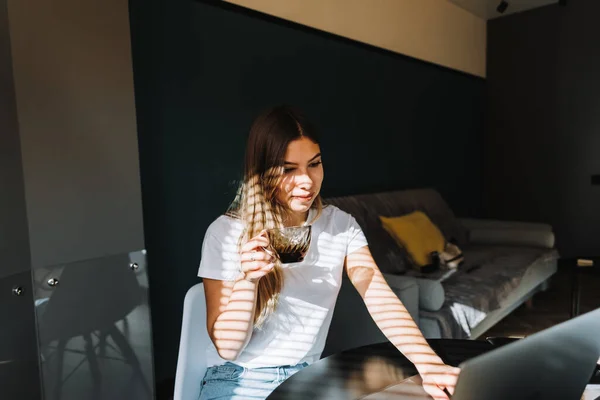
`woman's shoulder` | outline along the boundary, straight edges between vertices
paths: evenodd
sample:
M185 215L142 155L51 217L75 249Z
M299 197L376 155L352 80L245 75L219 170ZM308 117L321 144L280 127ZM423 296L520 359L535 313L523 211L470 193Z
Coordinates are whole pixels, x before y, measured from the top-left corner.
M243 224L241 220L231 215L225 214L218 217L211 223L207 229L206 234L211 235L217 238L222 238L230 236L234 236L238 235L242 232L243 228Z
M355 219L351 214L341 209L334 205L328 204L324 204L322 211L321 218L337 223L347 224L351 220Z

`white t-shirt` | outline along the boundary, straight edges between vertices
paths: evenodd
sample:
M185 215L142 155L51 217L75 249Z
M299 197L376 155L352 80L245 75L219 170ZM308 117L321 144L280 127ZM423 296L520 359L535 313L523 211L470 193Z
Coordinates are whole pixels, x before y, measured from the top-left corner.
M234 362L248 368L272 366L294 365L305 362L309 364L318 360L324 347L335 304L341 285L344 262L347 255L367 245L366 239L359 225L351 215L329 204L323 208L321 216L312 225L312 236L309 250L303 262L283 264L284 284L276 311L268 318L260 329L254 329L249 343ZM238 239L244 229L241 221L222 215L210 225L206 233L202 249L202 255L198 276L218 280L233 280L240 275L241 268L238 246ZM225 360L220 358L212 341L207 350L207 366L224 364ZM311 210L307 221L312 221L315 210Z

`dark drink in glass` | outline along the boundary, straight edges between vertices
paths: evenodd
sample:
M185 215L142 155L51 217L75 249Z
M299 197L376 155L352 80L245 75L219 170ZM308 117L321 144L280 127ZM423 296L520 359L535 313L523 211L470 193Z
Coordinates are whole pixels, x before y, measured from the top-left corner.
M271 246L276 252L282 264L295 263L303 261L309 249L311 238L311 225L301 226L279 228L271 229L267 231Z

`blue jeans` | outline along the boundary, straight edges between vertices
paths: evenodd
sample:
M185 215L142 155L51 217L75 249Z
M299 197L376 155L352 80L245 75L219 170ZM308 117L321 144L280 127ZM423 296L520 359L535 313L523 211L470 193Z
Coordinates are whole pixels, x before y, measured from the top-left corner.
M264 399L279 385L289 377L309 365L304 363L293 366L289 366L254 368L250 369L228 362L223 365L209 367L202 381L201 390L199 400L211 400L215 399L224 400L237 400L248 399L255 400Z

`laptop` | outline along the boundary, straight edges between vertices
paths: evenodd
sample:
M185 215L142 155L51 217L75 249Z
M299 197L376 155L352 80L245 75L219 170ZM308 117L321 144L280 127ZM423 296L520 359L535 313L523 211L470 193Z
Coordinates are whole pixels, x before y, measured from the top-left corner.
M542 400L558 399L565 400L579 400L594 370L600 355L600 308L517 341L468 360L460 365L461 370L452 400Z

